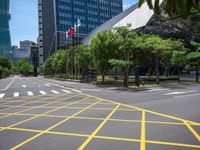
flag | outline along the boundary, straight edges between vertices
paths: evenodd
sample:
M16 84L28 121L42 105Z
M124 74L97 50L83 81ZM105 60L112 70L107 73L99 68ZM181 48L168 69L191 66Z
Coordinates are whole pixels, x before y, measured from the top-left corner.
M77 27L80 27L81 25L81 20L79 18L77 21Z
M74 31L77 32L77 24L74 24Z
M75 29L73 27L71 30L71 35L73 36L75 32Z
M71 30L69 28L67 32L66 31L66 36L67 38L71 36Z

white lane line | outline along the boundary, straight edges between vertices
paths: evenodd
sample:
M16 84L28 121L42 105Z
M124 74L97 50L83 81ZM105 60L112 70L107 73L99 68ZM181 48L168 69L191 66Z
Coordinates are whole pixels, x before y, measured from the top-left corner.
M60 93L54 90L51 90L52 93L58 94Z
M87 91L95 91L98 92L103 90L95 89L82 89L80 90Z
M13 96L15 97L19 97L19 93L17 92L15 92Z
M28 87L26 85L22 85L23 89L24 88Z
M198 90L193 90L191 91L182 91L178 92L177 90L177 92L173 92L164 94L162 95L175 95L188 93L192 93L197 91Z
M82 91L74 89L70 89L75 92L81 93Z
M3 92L1 95L0 93L0 98L3 98L5 94Z
M165 89L159 88L157 89L152 89L147 91L147 92L151 92L164 91L168 91L170 89Z
M200 96L200 94L188 94L190 95L177 96L173 97L176 98L182 98L187 97Z
M49 87L50 85L49 84L45 84L45 86Z
M28 96L33 96L34 94L30 91L27 92Z
M163 89L159 88L161 89L152 89L145 91L140 92L140 93L147 94L156 94L165 92L170 91L172 90L168 89Z
M71 93L71 92L66 90L62 90L62 91L67 93Z
M40 92L42 95L46 95L47 93L43 91L41 91Z

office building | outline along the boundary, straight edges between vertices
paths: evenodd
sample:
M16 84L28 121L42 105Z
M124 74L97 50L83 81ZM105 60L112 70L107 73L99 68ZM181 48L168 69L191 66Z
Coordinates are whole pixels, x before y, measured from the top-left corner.
M103 24L95 29L86 36L82 41L83 44L86 45L90 44L92 38L99 32L112 29L112 28L125 26L130 25L132 30L135 30L143 28L147 25L154 15L154 14L153 10L149 9L149 8L146 1L143 5L139 8L137 3L132 6L123 12L119 14L113 18Z
M20 41L20 48L23 49L30 49L31 45L35 42L27 40L26 40L22 41Z
M24 59L30 62L31 62L31 46L35 44L33 41L25 40L24 41L20 41L20 45L19 49L17 46L12 46L12 58L14 62L18 62L19 60Z
M122 0L47 0L49 1L43 0L38 0L39 25L39 46L40 50L43 49L43 55L45 59L54 52L57 48L65 48L71 45L77 44L89 33L100 25L122 12ZM66 37L66 31L67 31L75 27L75 32L73 37Z
M11 58L12 54L11 43L10 33L9 26L9 21L11 18L9 12L9 7L10 1L8 0L0 0L0 56L4 56L10 58Z

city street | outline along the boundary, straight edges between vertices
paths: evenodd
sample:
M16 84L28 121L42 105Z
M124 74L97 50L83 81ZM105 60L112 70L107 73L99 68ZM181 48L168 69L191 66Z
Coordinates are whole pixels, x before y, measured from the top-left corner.
M99 88L86 84L54 80L41 77L23 77L15 76L13 77L0 80L0 149L4 150L11 149L53 150L57 149L62 150L90 149L101 150L170 150L189 150L200 149L200 85L180 85L176 87L160 87L141 90L120 90L109 88Z

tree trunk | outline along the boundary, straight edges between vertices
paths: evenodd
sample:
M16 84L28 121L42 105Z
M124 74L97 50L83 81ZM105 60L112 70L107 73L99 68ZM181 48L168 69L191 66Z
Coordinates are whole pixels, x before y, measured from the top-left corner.
M152 67L149 67L148 74L150 75L148 75L150 79L151 77L152 71Z
M156 82L159 86L160 81L159 80L159 59L157 55L156 58Z
M125 67L124 76L124 87L128 87L128 83L129 73L129 64L127 63ZM125 61L129 62L129 52L127 49L125 52Z
M181 75L180 70L180 65L179 64L177 65L178 71L178 81L180 84L180 73Z
M102 82L106 81L105 80L105 68L102 73Z
M199 68L197 64L196 67L196 82L199 82Z
M139 88L140 84L139 71L139 69L136 65L135 72L135 86L138 86Z

